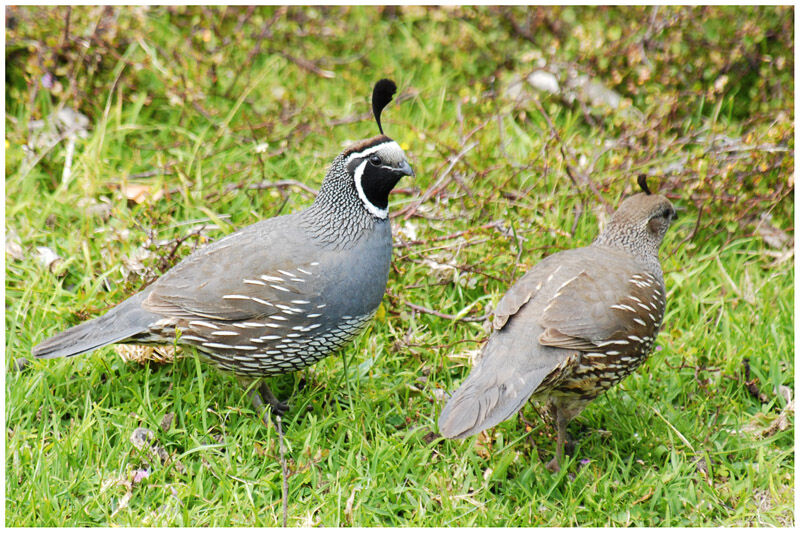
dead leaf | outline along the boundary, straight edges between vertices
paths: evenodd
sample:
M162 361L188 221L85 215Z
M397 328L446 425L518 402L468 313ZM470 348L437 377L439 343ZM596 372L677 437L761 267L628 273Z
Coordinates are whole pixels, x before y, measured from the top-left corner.
M186 472L185 466L178 460L172 460L168 452L162 447L158 445L153 431L146 428L140 428L135 429L131 435L130 440L134 447L144 452L151 463L157 460L163 465L167 465L173 462L176 470L182 474Z
M784 385L780 385L777 390L773 390L775 394L781 396L787 403L792 401L793 394L793 390L789 387Z
M36 248L37 252L37 261L52 273L59 276L60 276L66 273L59 268L63 262L62 258L50 248L41 246Z
M20 261L24 259L24 255L19 236L15 230L12 228L7 231L5 238L6 240L5 248L7 257Z
M167 432L172 425L173 421L175 417L175 413L169 412L164 415L160 424L162 431Z
M154 191L152 186L145 184L128 183L122 185L120 189L124 197L128 200L140 205L146 201L150 201L154 202L162 198L164 193L163 188L159 188Z
M135 429L131 435L130 438L131 443L138 449L141 450L148 446L150 442L154 439L154 432L148 429L139 427Z
M773 435L779 431L785 431L791 427L792 422L789 418L793 418L794 408L794 402L792 400L783 408L778 416L770 425L770 426L761 433L761 437L768 437Z
M483 431L478 434L475 440L474 447L477 454L481 457L485 459L489 459L492 454L492 439L487 431Z
M355 496L357 488L354 488L346 501L345 512L345 518L349 524L353 524L353 515L352 515Z
M643 502L649 499L654 493L654 489L651 487L648 492L648 493L633 502L632 505L635 505Z
M115 351L125 362L133 362L142 365L152 362L159 364L166 364L173 363L182 353L180 348L173 345L152 345L117 344L113 346Z
M767 245L773 248L782 249L788 243L791 241L791 237L784 231L774 226L771 222L772 218L770 214L766 213L761 214L759 223L757 224L756 231L761 237Z

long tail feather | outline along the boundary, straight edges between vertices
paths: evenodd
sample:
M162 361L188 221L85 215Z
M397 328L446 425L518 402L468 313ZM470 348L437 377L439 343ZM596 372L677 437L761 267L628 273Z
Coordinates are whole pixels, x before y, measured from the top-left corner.
M483 356L460 387L452 396L440 414L439 423L440 434L448 438L464 438L494 426L507 419L519 410L547 376L564 358L568 351L542 346L531 339L521 339L517 336L500 333L492 337L484 350Z
M32 354L38 358L48 358L69 357L92 351L98 348L124 340L147 329L149 325L156 321L160 317L142 309L140 304L145 296L140 292L112 309L105 315L78 325L55 335L32 348Z

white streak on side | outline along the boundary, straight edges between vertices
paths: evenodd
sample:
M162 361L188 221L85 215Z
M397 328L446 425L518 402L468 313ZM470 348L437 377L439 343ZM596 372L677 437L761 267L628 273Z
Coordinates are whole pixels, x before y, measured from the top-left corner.
M245 279L244 278L243 283L247 284L263 286L266 286L266 283L263 282L258 280Z
M218 330L220 328L219 327L212 323L203 321L190 321L188 326L197 327L201 327Z
M215 331L210 334L213 336L237 336L240 334L236 332L231 331L221 330L219 331Z
M647 325L645 322L637 317L632 319L634 320L633 321L641 325L646 327Z
M312 272L305 270L299 267L297 267L296 270L302 273L307 275L311 275L312 273Z
M232 349L234 347L229 345L219 343L211 342L204 342L203 341L202 346L212 348Z
M290 290L284 287L277 285L272 284L269 286L277 290L279 290L285 292L290 292Z

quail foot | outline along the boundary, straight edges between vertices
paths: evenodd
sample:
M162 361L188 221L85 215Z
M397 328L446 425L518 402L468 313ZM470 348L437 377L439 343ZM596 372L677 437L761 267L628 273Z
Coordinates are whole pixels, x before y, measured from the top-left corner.
M389 193L401 177L414 175L401 146L383 134L380 118L382 109L390 102L397 86L390 80L380 80L374 87L371 106L381 135L352 145L332 161L314 203L303 211L262 221L239 230L191 254L142 291L125 300L104 315L64 331L32 348L32 354L41 359L79 355L113 343L175 343L194 347L218 368L233 372L246 384L264 377L291 372L312 365L345 345L365 327L380 303L385 291L392 252L392 237L387 208ZM279 411L285 409L263 382L249 391L256 409L262 407L262 398Z
M560 468L568 423L591 401L635 370L649 354L659 330L665 309L665 290L658 252L664 236L675 216L675 209L663 195L651 194L644 179L638 181L644 191L625 200L614 214L606 228L590 246L557 253L546 258L531 269L503 296L494 313L493 332L483 350L482 356L463 383L448 401L439 418L440 433L447 438L464 438L491 427L511 417L530 398L547 401L555 420L557 431L556 456L547 467L554 472Z

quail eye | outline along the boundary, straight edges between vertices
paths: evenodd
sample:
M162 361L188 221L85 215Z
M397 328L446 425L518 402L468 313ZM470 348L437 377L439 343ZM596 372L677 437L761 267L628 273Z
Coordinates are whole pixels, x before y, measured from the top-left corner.
M376 166L380 166L382 163L382 159L377 155L374 154L369 157L371 163Z

